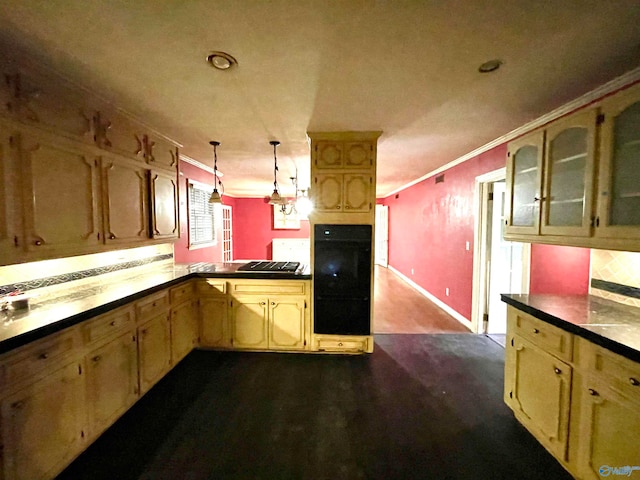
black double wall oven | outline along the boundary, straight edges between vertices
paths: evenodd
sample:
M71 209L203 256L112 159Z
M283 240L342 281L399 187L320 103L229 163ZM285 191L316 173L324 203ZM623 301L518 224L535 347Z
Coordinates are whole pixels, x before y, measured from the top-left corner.
M372 225L349 225L315 224L314 229L314 332L318 334L369 335L371 331L371 285L372 263Z

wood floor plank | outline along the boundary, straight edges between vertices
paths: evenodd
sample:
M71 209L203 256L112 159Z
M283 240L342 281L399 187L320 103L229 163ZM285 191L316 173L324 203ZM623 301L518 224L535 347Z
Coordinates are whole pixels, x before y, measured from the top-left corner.
M209 479L474 479L571 479L561 467L515 419L502 400L504 350L488 337L469 334L417 335L377 335L374 354L353 356L194 351L66 470L58 480Z

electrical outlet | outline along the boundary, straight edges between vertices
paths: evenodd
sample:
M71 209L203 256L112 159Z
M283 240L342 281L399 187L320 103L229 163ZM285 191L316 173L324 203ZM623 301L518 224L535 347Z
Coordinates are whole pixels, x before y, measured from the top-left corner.
M469 251L470 249L470 242L468 241L466 241L466 251Z
M414 270L412 267L411 271L411 275L414 275Z
M445 289L445 292L446 296L449 296L450 291L448 287Z

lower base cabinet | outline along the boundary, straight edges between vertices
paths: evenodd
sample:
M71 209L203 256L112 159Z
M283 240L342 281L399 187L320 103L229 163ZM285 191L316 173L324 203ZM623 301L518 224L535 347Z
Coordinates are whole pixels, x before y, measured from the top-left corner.
M87 392L86 396L89 419L89 436L93 438L101 433L111 425L137 400L139 392L138 381L138 359L135 329L125 333L89 353L85 359Z
M195 348L198 342L198 325L197 304L197 300L188 300L177 307L171 308L171 353L172 363L176 364Z
M225 348L230 347L230 337L227 319L227 299L224 297L201 297L199 301L200 315L200 345L204 347L216 348L214 347Z
M516 335L512 343L514 367L511 375L505 378L507 392L506 401L521 421L557 458L567 460L572 367Z
M170 320L169 311L158 315L148 320L138 327L138 352L140 393L144 394L168 372L171 367L171 343Z
M82 365L75 362L69 364L22 390L2 400L0 418L2 429L2 466L4 480L41 480L51 479L65 467L71 460L85 448L85 383Z
M580 337L569 338L570 334L540 321L509 305L507 341L505 356L505 402L513 410L516 417L539 441L577 480L591 480L619 476L633 477L634 470L640 470L640 443L636 440L640 435L640 364L623 357ZM530 336L524 339L519 333ZM567 341L557 341L561 336Z

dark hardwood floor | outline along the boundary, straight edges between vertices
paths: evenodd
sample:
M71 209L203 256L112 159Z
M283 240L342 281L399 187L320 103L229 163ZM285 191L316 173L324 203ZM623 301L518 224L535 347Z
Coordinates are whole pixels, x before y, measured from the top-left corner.
M431 479L476 480L480 479L569 480L570 476L517 421L502 401L503 348L485 336L462 334L426 335L383 335L377 335L374 353L358 356L194 351L59 476L59 480L99 480L328 479Z
M389 269L376 265L375 272L374 319L373 324L375 333L469 333L468 329L458 321L408 284L404 280Z

